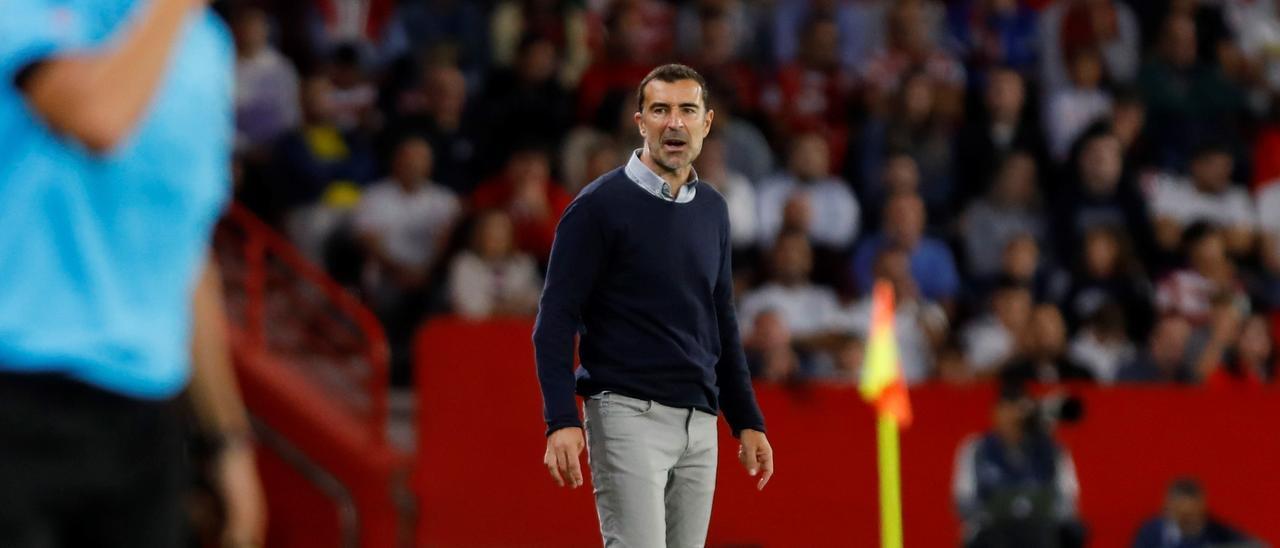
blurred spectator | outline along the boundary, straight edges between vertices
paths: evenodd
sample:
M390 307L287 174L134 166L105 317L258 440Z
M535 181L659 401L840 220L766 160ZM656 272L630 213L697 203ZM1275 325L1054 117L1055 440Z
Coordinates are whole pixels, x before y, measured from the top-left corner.
M1140 93L1135 89L1124 89L1114 94L1110 125L1112 131L1120 141L1125 165L1130 169L1140 166L1146 166L1152 164L1149 140L1146 134L1147 117L1146 106Z
M1059 310L1054 305L1038 305L1033 310L1030 321L1021 337L1026 346L1017 350L1016 357L999 372L1002 381L1015 383L1034 382L1044 384L1074 381L1091 381L1095 378L1091 370L1075 362L1074 356L1067 352L1067 331Z
M749 367L753 377L768 382L784 382L798 379L803 369L801 355L793 348L791 331L781 313L774 309L768 309L756 314L743 342Z
M448 290L451 305L455 313L468 319L481 320L496 316L530 316L536 311L542 285L535 261L530 256L515 249L513 225L509 217L501 211L491 210L480 214L473 227L469 248L454 257L449 269Z
M735 250L741 250L753 247L757 244L760 232L757 221L757 209L756 190L751 181L741 174L731 170L726 164L725 155L725 145L722 139L714 136L706 139L696 164L699 179L708 183L722 195L727 203L732 244Z
M468 91L466 80L458 68L449 65L429 64L425 68L418 88L401 96L391 118L391 123L384 135L385 143L395 143L407 135L421 136L431 144L435 160L435 180L461 195L467 194L475 185L473 168L476 162L477 144L475 133L484 129L470 123L470 117L464 117ZM389 156L390 147L384 144L382 156Z
M955 121L962 112L962 101L966 78L964 67L953 55L937 46L928 21L928 9L932 4L923 0L899 0L890 7L884 23L887 34L885 47L859 67L862 79L867 88L867 103L873 111L882 111L892 93L905 85L906 77L913 72L921 72L926 76L935 98L937 111L944 120Z
M1071 171L1052 200L1056 214L1054 234L1058 240L1055 254L1061 257L1076 257L1084 243L1084 238L1089 229L1101 225L1120 226L1131 237L1136 248L1145 251L1144 262L1154 255L1154 240L1145 200L1132 180L1126 178L1122 143L1115 133L1104 127L1100 127L1085 134L1077 144Z
M732 97L726 97L728 90L721 90L709 84L712 95L710 99L711 105L716 114L712 130L712 135L717 135L724 141L726 161L730 169L741 173L753 182L758 182L773 174L774 166L774 155L763 133L753 124L738 116L738 112L734 110Z
M1143 66L1139 80L1148 108L1148 119L1156 150L1156 160L1161 167L1168 169L1181 168L1183 159L1191 152L1194 144L1210 139L1220 139L1241 128L1238 116L1246 108L1244 91L1226 78L1219 66L1197 62L1197 31L1194 19L1187 15L1174 13L1167 18L1164 25L1160 48L1156 56Z
M892 245L901 248L909 254L912 276L919 286L921 295L928 300L938 302L949 309L959 289L960 282L954 259L949 248L941 241L924 234L926 219L923 201L915 193L905 192L891 196L885 205L884 221L882 230L864 240L858 247L852 260L852 274L860 293L865 294L870 290L873 281L872 270L874 259L884 247Z
M370 143L358 132L343 132L335 123L332 99L333 86L326 77L310 77L304 83L302 91L303 126L282 136L276 145L274 159L276 166L279 204L285 210L318 202L339 204L352 203L358 199L358 187L373 179L376 164Z
M600 29L594 28L592 18L580 2L572 0L499 0L493 7L490 17L490 47L494 65L499 69L508 69L516 63L522 44L534 36L550 41L556 50L561 52L557 78L561 85L567 88L575 88L591 59L591 40L598 37Z
M1079 485L1073 460L1068 450L1057 442L1038 417L1035 403L1018 388L1007 387L1001 391L992 411L992 428L989 432L967 437L957 449L952 484L954 501L964 527L963 545L967 548L991 548L1011 546L1026 546L1071 548L1083 545L1083 528L1078 519Z
M952 179L955 146L953 140L955 128L943 113L939 88L925 72L913 71L902 76L901 85L892 97L892 106L887 115L872 115L863 127L861 137L862 179L864 183L882 180L883 161L891 151L907 153L914 159L920 174L917 191L925 201L931 223L937 226L946 226L951 218L953 194L955 190ZM883 202L868 202L868 207L879 208Z
M768 311L776 311L791 336L792 345L808 359L818 358L817 354L828 351L832 330L832 320L837 312L839 304L834 290L814 284L810 279L813 267L813 252L804 232L787 231L779 235L770 253L771 265L767 282L742 296L739 309L739 321L743 332L750 338L756 335L750 331L757 323L757 316ZM829 356L824 356L826 362L830 362Z
M1112 107L1112 97L1102 87L1104 76L1101 55L1094 49L1081 49L1072 53L1069 62L1069 83L1053 90L1047 95L1044 121L1050 151L1055 161L1062 162L1066 160L1071 146L1090 125L1109 114Z
M1280 280L1280 180L1261 187L1256 194L1257 216L1259 223L1260 240L1259 252L1263 266L1273 280ZM1273 283L1272 303L1280 305L1280 287Z
M295 128L300 123L299 88L297 72L289 60L272 46L269 39L270 30L266 14L258 8L246 8L233 15L233 29L237 53L235 101L236 108L237 150L260 154L285 132Z
M1205 372L1205 382L1211 386L1260 386L1273 383L1276 375L1276 355L1270 333L1270 324L1266 316L1259 314L1254 314L1245 318L1233 346L1220 363L1209 362Z
M984 81L990 67L1008 67L1024 75L1031 75L1037 55L1036 46L1037 13L1033 9L1017 0L959 0L947 3L947 24L953 49L963 58L973 81Z
M795 60L779 66L770 86L763 91L762 107L775 127L778 139L794 138L805 133L819 133L827 143L832 165L840 166L847 141L847 102L854 83L853 76L839 64L836 48L838 37L837 24L832 18L819 15L806 23L800 54Z
M1121 368L1117 375L1117 381L1125 382L1190 383L1192 378L1186 362L1187 353L1193 327L1186 319L1173 315L1162 317L1156 322L1148 340L1146 350L1136 357L1134 361Z
M863 181L861 185L856 185L860 207L863 211L862 217L866 220L862 223L864 229L868 230L877 229L883 225L882 215L887 197L904 192L918 194L921 183L921 175L916 160L906 151L892 150L887 153L878 174L878 179Z
M1029 232L1013 236L1004 247L998 274L995 278L997 285L1002 278L1023 285L1031 289L1034 302L1058 302L1065 293L1069 285L1069 276L1055 266L1054 262L1045 257L1036 239ZM984 296L983 290L993 281L989 278L976 280L974 285L980 290L979 295Z
M1158 283L1156 293L1156 307L1161 314L1175 314L1184 317L1194 325L1204 325L1210 321L1215 303L1223 301L1236 302L1247 302L1247 298L1237 277L1235 265L1228 259L1225 249L1225 239L1219 231L1206 224L1195 224L1184 233L1183 242L1185 267L1172 272Z
M423 139L410 137L405 139L397 146L390 178L371 186L361 199L353 220L353 229L365 257L363 284L371 307L382 321L392 353L392 381L398 385L409 382L412 335L420 318L429 310L435 265L442 259L442 251L462 210L459 201L451 191L430 180L433 162L431 149Z
M705 47L709 43L714 43L724 47L723 52L732 57L750 58L756 45L755 41L758 22L756 18L757 6L749 6L743 0L696 0L681 3L676 18L676 37L678 49L683 56L700 55L699 48ZM707 31L722 35L715 38L707 38ZM706 77L706 73L698 70Z
M1015 152L1005 158L988 195L972 203L965 211L962 221L962 234L965 247L967 274L977 278L991 278L1000 271L1003 251L1016 236L1027 234L1042 243L1046 241L1047 229L1037 192L1037 172L1033 157L1025 152Z
M978 378L989 378L995 376L1007 365L1024 351L1030 349L1033 343L1031 336L1034 332L1029 328L1032 320L1033 300L1030 288L1013 280L1002 280L990 295L990 312L969 322L961 331L966 360Z
M549 145L558 145L570 127L573 115L572 94L556 77L558 54L555 44L550 39L528 35L519 45L513 65L496 71L487 80L485 91L478 102L484 106L482 117L485 128L502 128L501 131L488 130L488 138L482 146L482 156L489 158L506 158L516 144L536 138Z
M759 90L754 67L747 63L740 55L741 34L743 29L735 28L735 24L746 24L734 18L734 12L728 11L734 7L738 8L737 15L742 16L742 4L736 0L702 0L688 5L703 4L697 29L698 47L687 51L684 55L688 60L687 64L698 70L708 82L708 87L715 90L725 103L725 99L733 99L730 108L736 111L755 112ZM721 8L715 4L725 4Z
M515 226L517 247L522 251L531 254L542 265L548 259L558 220L573 198L551 178L550 159L546 150L537 145L524 145L511 154L506 164L504 171L477 188L472 197L472 204L475 209L499 209L507 212Z
M761 182L758 195L759 237L762 244L767 245L775 240L781 232L795 230L808 235L816 245L832 248L843 249L851 245L858 233L860 217L859 205L847 182L831 175L828 148L825 140L819 134L809 133L797 137L791 142L788 170Z
M1100 343L1105 333L1109 337L1116 325L1122 326L1120 335L1135 340L1144 339L1153 321L1153 289L1132 250L1131 244L1120 226L1097 225L1086 232L1070 287L1062 304L1068 324L1074 329L1090 323L1094 326L1094 340ZM1105 380L1110 380L1114 375L1098 375ZM1117 314L1119 318L1110 318L1111 314Z
M1140 29L1137 19L1129 6L1116 0L1071 0L1056 2L1041 13L1039 27L1041 84L1047 92L1068 86L1068 63L1077 50L1091 49L1101 54L1105 73L1113 82L1124 83L1131 82L1138 73L1140 58Z
M883 249L876 260L875 271L876 278L889 281L893 286L895 302L894 333L898 348L898 354L904 377L909 384L914 384L927 380L933 373L934 355L946 338L948 323L946 312L937 304L926 299L921 295L911 274L909 256L905 250L891 246ZM872 304L869 296L855 303L838 314L833 324L864 340L869 334L871 320Z
M397 148L389 178L372 185L365 191L356 210L354 221L356 236L361 243L367 259L366 285L375 296L375 301L387 305L403 292L419 289L425 286L461 213L461 202L451 191L431 180L433 157L429 146L422 138L410 137L403 140Z
M343 44L335 49L328 63L326 72L333 86L330 95L330 101L334 106L334 122L342 131L351 131L360 129L370 132L379 128L381 122L375 118L378 92L366 71L361 56L361 52L355 44Z
M1103 384L1113 384L1117 379L1121 368L1130 363L1136 358L1137 350L1131 342L1126 329L1124 313L1120 306L1113 302L1108 302L1086 319L1072 340L1067 354L1070 360L1088 370L1093 378Z
M1152 211L1157 241L1167 252L1176 248L1186 227L1197 222L1207 222L1222 231L1228 251L1231 255L1242 256L1253 251L1257 227L1254 204L1248 191L1232 183L1233 159L1229 151L1219 145L1205 144L1191 158L1189 178L1161 177L1154 184L1152 199Z
M662 36L670 29L662 24L662 7L654 0L627 0L616 2L611 6L606 25L608 38L603 55L597 55L582 77L577 98L577 118L580 123L590 121L610 93L623 93L635 87L666 53L662 46L670 47L672 41Z
M1036 117L1031 112L1027 99L1027 86L1023 76L1009 68L994 68L989 73L983 91L983 104L976 114L967 117L966 123L955 138L956 157L961 160L954 162L957 189L955 193L960 206L966 200L985 195L1005 157L1015 152L1023 152L1031 155L1038 165L1048 167L1046 147Z
M1213 517L1209 514L1204 490L1194 478L1180 478L1171 483L1165 498L1163 515L1152 518L1143 524L1133 541L1133 548L1208 548L1214 546L1230 546L1244 548L1265 546Z
M398 3L384 32L382 48L384 58L392 59L405 55L411 55L430 50L446 49L474 83L488 60L488 33L482 7L476 3L465 0L412 0Z
M884 44L885 32L885 16L893 0L788 0L775 3L771 14L772 61L780 65L793 61L800 54L801 44L805 36L805 24L817 17L828 17L836 22L838 38L836 49L839 61L846 69L854 69L863 65Z
M1274 97L1280 90L1280 55L1276 55L1280 48L1280 12L1274 2L1254 1L1233 1L1221 3L1225 21L1234 36L1235 44L1267 90Z

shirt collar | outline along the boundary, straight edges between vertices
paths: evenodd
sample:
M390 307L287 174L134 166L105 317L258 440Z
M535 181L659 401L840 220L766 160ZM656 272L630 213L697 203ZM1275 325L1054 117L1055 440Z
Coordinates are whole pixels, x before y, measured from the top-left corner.
M699 181L696 170L692 170L690 181L682 186L677 196L671 196L671 186L651 169L641 161L640 157L643 149L636 149L625 166L624 171L627 177L649 193L664 200L679 203L688 203L694 199Z

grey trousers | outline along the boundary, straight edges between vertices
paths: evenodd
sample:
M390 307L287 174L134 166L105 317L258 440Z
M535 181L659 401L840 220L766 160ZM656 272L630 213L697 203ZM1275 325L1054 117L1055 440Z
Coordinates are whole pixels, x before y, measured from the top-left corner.
M590 469L603 541L606 547L648 548L655 547L702 547L705 542L711 511L716 476L717 444L716 416L696 410L671 407L614 393L606 392L587 399L585 406L585 424Z

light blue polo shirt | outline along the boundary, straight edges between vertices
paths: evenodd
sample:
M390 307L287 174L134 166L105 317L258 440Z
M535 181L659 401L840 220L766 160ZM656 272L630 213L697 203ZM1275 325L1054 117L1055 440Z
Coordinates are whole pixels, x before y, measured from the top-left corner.
M234 54L227 29L212 11L193 12L185 22L164 78L142 121L122 145L107 155L93 154L75 142L55 134L35 116L13 83L16 72L34 61L106 45L149 0L0 0L0 371L59 372L110 391L137 398L164 399L181 390L189 379L191 303L195 283L208 255L212 228L229 198Z

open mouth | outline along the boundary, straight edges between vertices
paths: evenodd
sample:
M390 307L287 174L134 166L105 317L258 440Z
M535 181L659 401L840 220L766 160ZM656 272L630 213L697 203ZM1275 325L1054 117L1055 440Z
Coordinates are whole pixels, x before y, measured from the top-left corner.
M669 152L679 152L685 150L687 143L685 140L676 138L669 138L662 141L663 149Z

